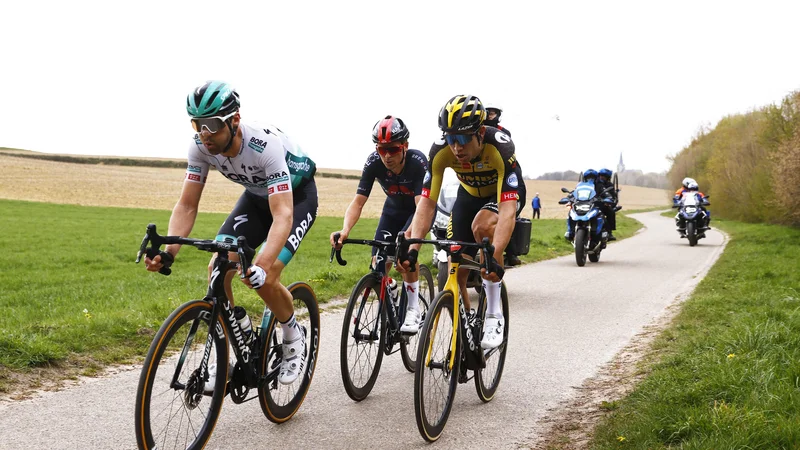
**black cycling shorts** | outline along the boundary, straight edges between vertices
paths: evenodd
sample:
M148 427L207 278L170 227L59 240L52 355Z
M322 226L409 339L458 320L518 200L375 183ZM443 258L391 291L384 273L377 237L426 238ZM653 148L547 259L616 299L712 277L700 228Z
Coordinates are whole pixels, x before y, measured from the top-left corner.
M265 241L273 221L268 199L254 195L246 190L238 200L234 208L219 230L216 240L234 243L239 236L245 236L250 247L256 248ZM286 266L297 250L304 237L313 224L317 216L318 200L315 182L312 178L305 186L293 191L293 220L291 232L285 245L277 257Z
M498 205L495 196L481 198L470 195L463 187L459 186L456 199L452 210L448 224L447 233L447 239L466 242L475 242L474 236L472 230L472 224L475 217L480 210L487 210L497 214L499 213ZM473 248L468 248L464 253L474 257L477 253L477 249ZM517 203L516 214L518 216L522 209L523 203L518 201Z
M376 229L374 240L389 241L394 242L399 232L407 230L412 222L415 210L401 209L396 208L393 203L387 198L382 211L378 226ZM377 248L373 247L372 254L377 254ZM394 252L394 248L387 249L390 254Z

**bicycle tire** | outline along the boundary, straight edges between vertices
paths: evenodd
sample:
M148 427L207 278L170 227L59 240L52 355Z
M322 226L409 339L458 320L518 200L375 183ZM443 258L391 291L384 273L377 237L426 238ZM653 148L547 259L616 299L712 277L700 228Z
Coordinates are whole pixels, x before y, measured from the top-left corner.
M301 282L296 282L287 287L292 295L296 321L307 331L306 340L307 350L303 373L292 384L284 385L278 382L277 377L259 386L258 391L259 402L265 416L273 423L282 423L292 418L302 404L310 386L318 358L320 330L320 317L318 304L314 291L308 284ZM273 313L270 319L266 332L265 344L261 350L259 370L259 376L261 377L278 368L281 360L282 348L282 334L277 326L278 322Z
M492 353L490 357L486 360L486 366L480 370L476 370L474 379L477 393L479 398L484 402L488 402L493 399L501 379L504 367L508 345L509 327L509 317L508 297L504 281L501 285L501 298L503 314L505 319L503 342L496 352ZM480 316L485 320L486 302L483 302L484 306ZM489 384L485 383L486 378L491 380Z
M203 448L213 432L225 397L228 367L228 336L226 327L221 327L224 334L209 333L208 327L213 305L203 300L194 300L181 305L168 316L155 336L143 364L136 395L135 418L135 433L139 449L167 449L169 444L181 444L180 448ZM202 395L202 389L196 382L208 335L212 336L213 344L209 363L223 361L227 363L217 364L216 382L211 396ZM182 385L184 389L172 388L173 379ZM167 421L163 428L155 423L159 418ZM199 406L207 403L209 407L205 413ZM196 321L197 327L193 335L190 331ZM178 333L186 324L190 326L186 331ZM167 408L159 407L163 402ZM196 420L189 417L196 414ZM163 393L161 388L153 388L163 385Z
M424 264L420 264L419 269L419 284L418 293L421 318L420 325L424 324L428 308L430 304L435 296L436 290L430 268ZM401 341L401 357L406 370L413 373L416 367L416 356L420 332L408 337L408 342Z
M344 315L340 343L340 366L342 379L345 390L349 397L355 401L361 401L369 395L376 381L382 362L386 338L386 313L379 300L381 281L377 276L371 273L362 277L353 289ZM355 340L357 323L359 327L358 336L368 335L378 340ZM360 368L367 367L368 372L356 375L354 371ZM360 356L367 356L367 361L361 361ZM369 357L374 355L374 361Z
M415 416L419 432L424 439L429 442L435 442L441 435L451 411L458 380L462 341L459 334L456 339L456 353L452 354L450 349L452 333L458 331L453 329L454 317L453 304L454 300L452 291L446 290L438 294L434 303L429 310L429 317L426 321L421 332L423 337L419 342L416 360L420 362L419 369L415 371L414 392ZM434 394L444 392L446 389L437 389L426 386L427 381L436 382L435 372L440 372L442 380L447 383L446 396L443 400L444 404L436 408L432 403ZM430 358L430 363L426 363L429 353L433 353ZM439 343L433 341L438 337L442 338ZM452 359L453 367L449 370L449 364ZM439 330L439 324L444 325L444 329ZM450 324L448 333L447 326L448 322Z

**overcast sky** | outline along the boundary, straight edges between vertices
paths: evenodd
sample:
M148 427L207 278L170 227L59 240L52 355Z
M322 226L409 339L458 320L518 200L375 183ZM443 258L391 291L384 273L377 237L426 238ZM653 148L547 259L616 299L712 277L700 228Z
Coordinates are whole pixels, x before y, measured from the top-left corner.
M426 153L439 134L436 121L439 109L452 95L469 93L505 108L502 124L510 128L525 175L537 176L550 171L614 168L622 151L627 168L661 172L669 168L668 158L686 145L701 126L715 124L721 117L777 102L800 85L799 34L800 2L738 1L598 2L461 1L457 2L404 0L389 2L237 1L39 2L5 2L0 20L0 46L2 57L0 107L0 146L60 153L184 158L193 133L184 107L187 93L210 78L233 83L242 97L242 121L271 121L296 139L320 167L360 169L373 147L369 136L375 122L388 113L404 118L411 132L411 146Z

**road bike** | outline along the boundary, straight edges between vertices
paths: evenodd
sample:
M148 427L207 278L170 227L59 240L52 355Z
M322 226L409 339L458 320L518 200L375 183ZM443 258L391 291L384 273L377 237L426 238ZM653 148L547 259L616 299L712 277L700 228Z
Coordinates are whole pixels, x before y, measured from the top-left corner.
M483 350L480 345L486 312L486 293L482 288L476 309L467 312L459 288L456 274L459 268L480 271L481 266L489 272L494 265L494 248L485 237L480 244L447 240L406 239L401 232L397 240L398 255L408 250L408 245L419 243L436 245L445 250L451 261L448 278L443 290L439 292L430 306L419 339L416 360L419 366L415 373L414 390L415 417L420 434L428 442L436 441L442 434L451 410L457 385L473 378L478 396L485 403L493 399L500 382L506 357L510 318L505 284L501 283L501 301L505 324L503 328L503 343L495 349ZM479 248L484 256L482 265L462 256L463 251L470 248ZM406 258L398 257L401 261Z
M372 246L378 250L368 273L361 278L355 286L349 299L343 322L340 349L340 364L343 383L348 396L355 401L361 401L369 395L376 381L384 356L400 351L404 366L410 373L416 369L417 340L420 333L412 334L401 333L400 328L404 321L407 303L407 293L400 288L400 294L394 294L390 288L393 279L386 274L386 263L393 263L395 259L394 251L395 243L386 241L355 239L346 239L340 244L355 244ZM435 292L433 279L430 269L424 264L419 265L419 306L423 322L429 305ZM341 257L341 249L332 248L330 262L335 255L338 263L343 266L348 263ZM339 234L334 234L334 241L339 243Z
M155 224L149 224L135 261L138 262L144 253L152 259L159 254L161 246L167 244L192 245L200 250L216 253L205 298L184 303L172 312L156 333L143 364L136 395L135 418L135 431L138 447L142 449L203 448L209 440L221 410L224 398L229 394L232 401L238 404L257 398L266 417L275 424L285 422L295 414L304 400L313 376L319 348L320 314L315 294L308 284L299 282L291 284L288 289L292 295L295 317L306 335L307 351L303 373L290 385L278 383L279 368L283 358L282 333L275 316L266 306L260 327L253 327L251 343L241 327L224 289L225 274L240 267L247 268L255 253L242 236L234 243L158 235ZM213 386L206 386L209 376L209 367L216 363L216 378ZM240 263L229 260L228 252L238 253ZM159 272L169 276L171 269L165 266ZM229 346L233 351L234 360L229 359Z

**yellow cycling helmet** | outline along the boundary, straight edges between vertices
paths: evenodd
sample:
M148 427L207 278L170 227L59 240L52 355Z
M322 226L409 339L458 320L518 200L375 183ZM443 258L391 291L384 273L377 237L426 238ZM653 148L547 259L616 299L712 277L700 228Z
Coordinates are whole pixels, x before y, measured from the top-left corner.
M470 95L457 95L450 99L440 110L438 122L439 127L444 133L453 134L467 134L476 132L481 126L486 118L487 114L484 106L478 97Z

